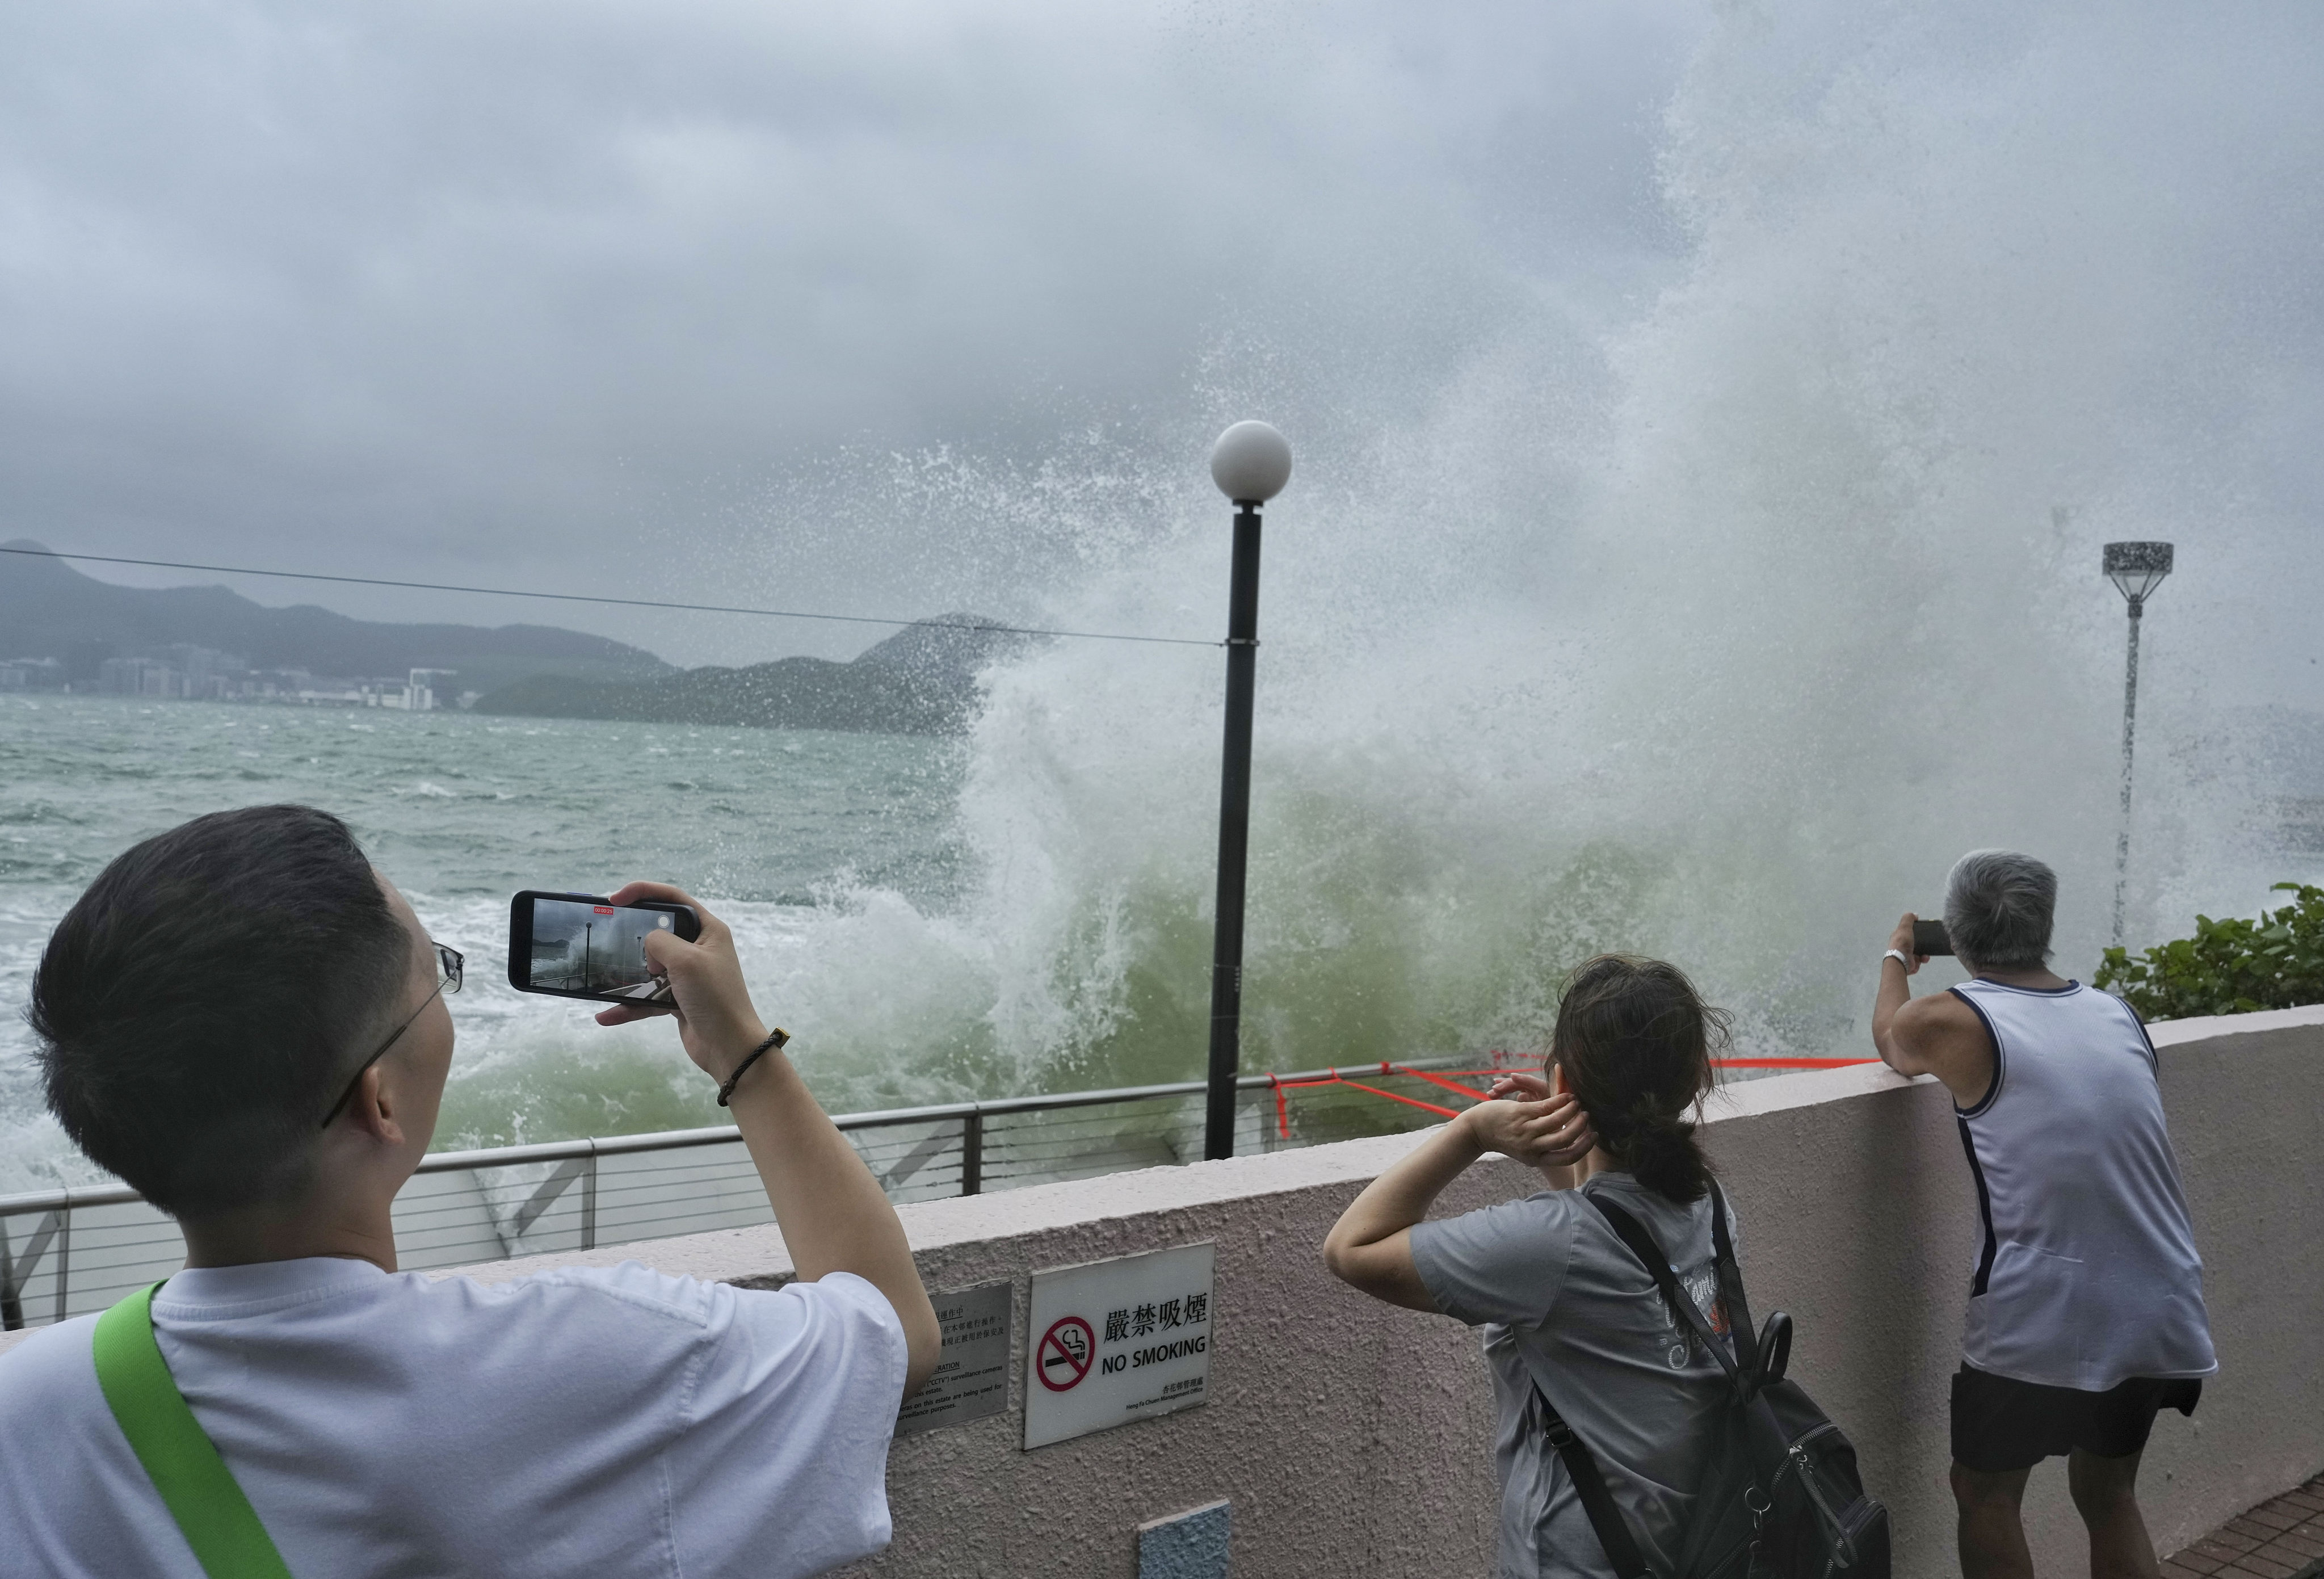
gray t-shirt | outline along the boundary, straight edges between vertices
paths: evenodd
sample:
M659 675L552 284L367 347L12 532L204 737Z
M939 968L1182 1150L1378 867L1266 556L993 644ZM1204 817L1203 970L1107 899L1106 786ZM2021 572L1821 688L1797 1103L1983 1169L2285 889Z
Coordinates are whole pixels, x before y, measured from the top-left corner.
M1415 1267L1440 1312L1484 1329L1484 1352L1493 1372L1498 1414L1496 1460L1502 1484L1499 1554L1501 1579L1612 1579L1613 1571L1544 1431L1536 1382L1594 1456L1652 1571L1670 1573L1701 1475L1702 1452L1728 1386L1720 1365L1668 1312L1651 1278L1593 1206L1573 1191L1547 1191L1459 1216L1415 1225L1410 1242ZM1597 1174L1582 1188L1626 1209L1651 1231L1717 1332L1727 1334L1727 1315L1716 1297L1709 1197L1682 1205L1646 1189L1627 1171Z

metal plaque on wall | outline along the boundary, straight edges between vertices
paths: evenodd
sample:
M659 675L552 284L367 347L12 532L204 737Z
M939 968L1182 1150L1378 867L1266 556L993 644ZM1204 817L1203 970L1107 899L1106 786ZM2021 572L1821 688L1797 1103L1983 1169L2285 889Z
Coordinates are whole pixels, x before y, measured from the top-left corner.
M1006 1280L931 1296L943 1336L938 1367L927 1383L903 1405L895 1428L898 1436L962 1424L1005 1411L1008 1401L1014 1282Z

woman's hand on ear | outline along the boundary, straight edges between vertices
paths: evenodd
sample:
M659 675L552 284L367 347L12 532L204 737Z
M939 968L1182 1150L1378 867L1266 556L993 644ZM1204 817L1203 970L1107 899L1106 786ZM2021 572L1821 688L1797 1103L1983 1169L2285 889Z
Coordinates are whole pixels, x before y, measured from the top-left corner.
M1587 1115L1572 1094L1561 1092L1534 1100L1512 1100L1498 1096L1505 1083L1496 1083L1496 1098L1469 1110L1462 1116L1481 1146L1537 1168L1566 1168L1588 1156L1598 1143ZM1529 1095L1533 1089L1548 1090L1536 1076L1510 1076L1506 1083Z

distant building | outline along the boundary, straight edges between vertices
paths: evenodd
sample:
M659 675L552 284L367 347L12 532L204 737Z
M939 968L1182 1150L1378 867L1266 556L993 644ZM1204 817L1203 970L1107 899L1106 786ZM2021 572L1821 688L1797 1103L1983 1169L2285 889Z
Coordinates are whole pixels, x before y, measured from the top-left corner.
M99 666L99 689L106 694L149 697L169 698L184 696L184 675L161 659L141 657L106 659Z
M262 671L252 675L245 683L244 694L252 698L286 701L296 700L300 693L313 688L316 679L309 670L296 668Z
M309 706L378 706L383 705L383 687L393 685L392 681L316 678L309 676L304 685L285 693L285 699Z
M410 670L401 706L410 711L431 711L438 707L438 693L442 683L454 678L457 671L448 669L415 668ZM396 702L389 701L384 705L396 706Z
M166 649L167 657L147 656L104 659L97 666L97 690L108 694L171 699L226 699L244 694L246 660L197 645L180 643Z
M115 695L168 699L263 700L306 705L383 708L424 712L472 704L475 693L455 693L448 688L457 670L415 667L401 677L321 678L302 668L253 671L244 658L183 642L165 649L164 655L106 658L95 664L95 686L80 681L73 688ZM60 688L69 676L69 667L51 659L0 660L0 691Z
M64 666L54 658L23 658L0 661L0 692L43 691L61 689L65 680Z
M180 695L204 699L226 699L243 694L249 667L245 659L189 643L178 643L164 650L173 667L184 677Z

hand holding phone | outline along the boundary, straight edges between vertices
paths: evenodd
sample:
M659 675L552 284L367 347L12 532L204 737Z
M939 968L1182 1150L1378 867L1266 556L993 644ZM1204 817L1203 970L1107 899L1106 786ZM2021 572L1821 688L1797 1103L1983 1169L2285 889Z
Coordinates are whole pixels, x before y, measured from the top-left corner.
M688 904L649 899L618 904L613 898L525 890L512 901L509 980L518 991L595 1000L651 1002L667 996L666 972L657 969L648 951L649 938L660 932L690 942L700 935L696 912Z
M1908 979L1933 954L1951 952L1941 922L1923 920L1909 910L1902 916L1888 938L1887 952L1899 957Z
M753 1006L727 926L687 892L670 885L641 882L626 885L610 897L615 906L652 903L684 907L697 921L692 938L658 930L643 945L668 985L667 994L651 1001L619 1001L595 1016L601 1024L611 1026L664 1014L675 1017L687 1054L712 1079L724 1083L737 1063L765 1039L768 1030Z

